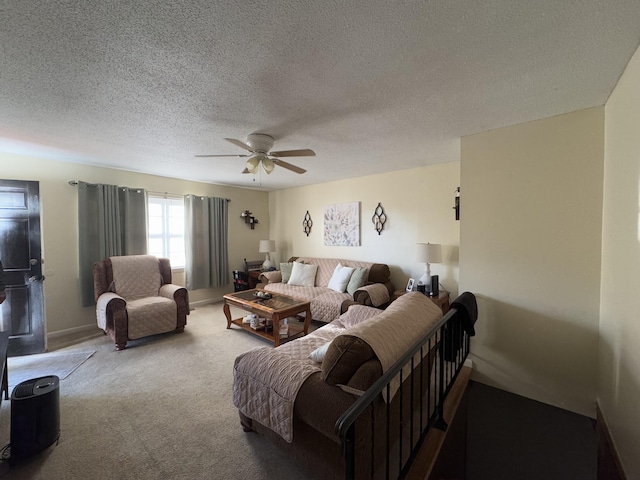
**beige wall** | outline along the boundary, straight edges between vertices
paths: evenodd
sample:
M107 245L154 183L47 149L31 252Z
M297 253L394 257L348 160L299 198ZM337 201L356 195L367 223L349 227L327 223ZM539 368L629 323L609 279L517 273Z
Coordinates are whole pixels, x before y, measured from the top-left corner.
M392 271L392 279L397 289L405 289L409 276L418 279L424 271L424 265L417 264L416 253L416 242L442 243L443 247L443 263L431 265L431 274L439 274L441 283L454 297L458 289L458 268L459 222L455 220L453 208L455 188L459 185L459 161L448 163L298 188L271 192L269 198L271 238L275 240L278 251L272 257L276 262L285 261L292 256L312 256L369 261L389 264ZM324 246L323 219L325 205L360 201L360 219L361 247ZM382 232L379 236L374 228L371 219L379 201L388 217ZM302 222L307 209L314 223L311 234L307 237L303 231Z
M218 196L231 199L229 206L229 258L231 270L241 268L244 257L259 258L258 243L261 238L266 238L269 227L268 208L268 195L264 192L193 182L116 170L0 153L1 177L5 179L38 181L40 186L44 270L46 278L44 283L47 330L48 334L69 333L95 323L94 309L90 307L84 308L80 306L78 280L77 190L67 183L71 180L81 180L93 183L104 183L143 188L156 192ZM190 301L195 302L221 299L222 294L230 291L228 287L190 292ZM261 222L251 231L239 215L246 209L251 210ZM174 283L184 284L184 273L174 274Z
M640 271L640 133L640 51L635 54L606 105L605 112L605 148L602 267L598 399L599 404L611 432L627 474L629 478L640 478L640 458L637 453L640 442L640 340L640 297L638 290Z
M460 252L460 289L475 292L479 299L480 315L472 348L475 380L521 395L593 417L596 383L600 281L604 108L595 108L463 138L461 146L461 194L462 214Z

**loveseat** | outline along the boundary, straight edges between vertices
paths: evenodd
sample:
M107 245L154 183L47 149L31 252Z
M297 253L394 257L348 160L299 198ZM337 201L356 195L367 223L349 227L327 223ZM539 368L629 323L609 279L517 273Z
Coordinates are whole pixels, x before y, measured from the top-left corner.
M310 301L312 319L328 323L340 316L343 303L357 303L384 309L389 305L395 288L390 279L390 270L386 264L338 259L310 257L291 257L288 262L280 264L280 270L261 273L258 287L270 292L279 293L301 300ZM354 269L349 276L348 269ZM341 282L347 276L346 283ZM295 275L299 271L303 272L299 275Z
M414 292L399 297L385 311L355 304L336 320L303 337L275 348L259 347L237 357L234 366L233 402L239 411L241 425L245 431L254 431L267 438L313 471L320 478L343 478L345 471L342 443L336 432L336 423L346 410L407 352L442 320L442 311L422 293ZM411 422L389 424L382 419L389 411L393 419L416 396L430 405L424 411L424 423L435 410L435 389L430 389L436 375L431 376L440 342L430 342L419 357L411 360L413 366L388 393L389 397L379 396L358 419L354 441L356 478L377 478L380 471L385 469L384 460L390 444L410 444L409 436L419 438L419 434L408 433ZM393 456L391 462L397 462L397 455ZM456 314L454 309L447 317Z

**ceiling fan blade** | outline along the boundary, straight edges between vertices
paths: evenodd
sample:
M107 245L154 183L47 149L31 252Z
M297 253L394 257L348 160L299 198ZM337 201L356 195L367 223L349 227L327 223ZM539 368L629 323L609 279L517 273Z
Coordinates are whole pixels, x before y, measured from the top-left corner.
M279 159L274 158L273 161L276 165L280 165L279 166L299 174L302 174L306 172L306 170Z
M226 140L231 143L240 147L250 152L253 152L253 149L249 146L243 142L239 140L230 138L223 138Z
M300 149L298 150L291 150L271 152L269 154L270 156L279 157L306 156L314 156L316 155L314 151L309 149Z
M195 155L195 157L205 158L216 157L249 157L249 155L239 154L222 154L218 155Z
M246 168L240 173L245 174L246 174L250 173L248 169Z

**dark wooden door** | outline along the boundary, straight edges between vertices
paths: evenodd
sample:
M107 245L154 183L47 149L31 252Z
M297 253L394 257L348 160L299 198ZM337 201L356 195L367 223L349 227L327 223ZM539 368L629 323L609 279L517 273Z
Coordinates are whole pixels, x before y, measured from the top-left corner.
M41 244L39 186L38 182L30 181L0 180L0 257L4 270L7 298L0 307L2 320L1 330L11 332L8 352L9 356L41 353L45 351L45 330Z

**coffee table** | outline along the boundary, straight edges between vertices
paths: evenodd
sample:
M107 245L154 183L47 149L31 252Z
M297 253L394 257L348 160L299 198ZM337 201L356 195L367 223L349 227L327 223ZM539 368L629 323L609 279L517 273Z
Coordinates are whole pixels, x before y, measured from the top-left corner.
M238 326L244 330L273 342L275 347L279 346L282 341L287 341L299 336L307 335L311 320L310 302L297 300L285 295L269 292L272 296L269 300L255 295L259 292L268 293L260 289L253 289L244 291L227 294L223 295L224 301L223 309L227 320L227 330L233 325ZM243 318L232 319L230 310L230 306L234 306L273 322L273 331L267 332L263 329L254 330L249 324L243 323ZM289 317L298 317L300 313L305 313L304 322L301 326L299 322L288 324L288 335L282 338L279 333L281 321Z

